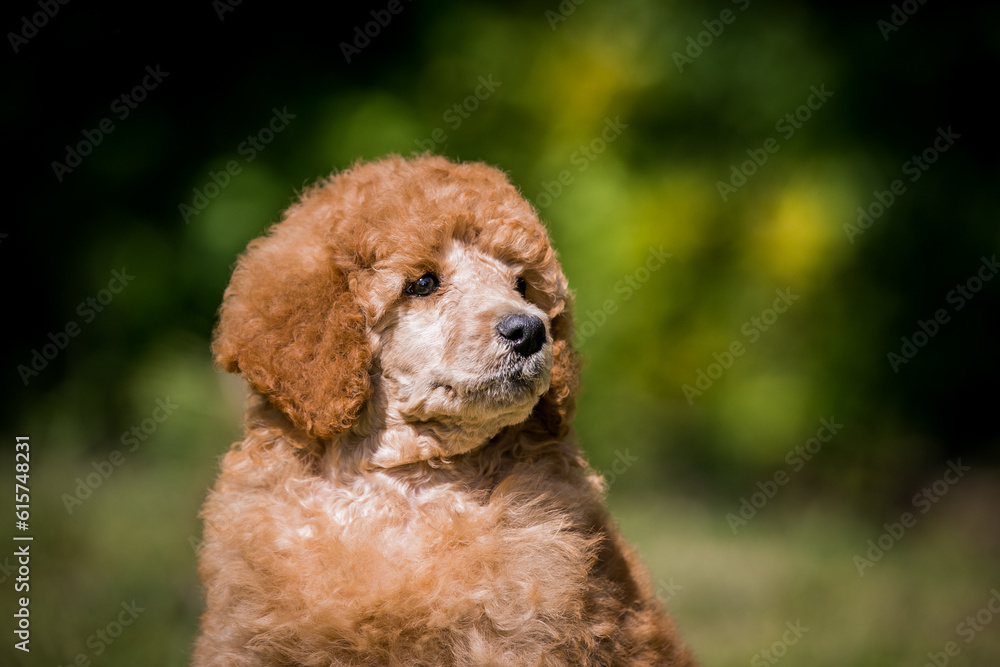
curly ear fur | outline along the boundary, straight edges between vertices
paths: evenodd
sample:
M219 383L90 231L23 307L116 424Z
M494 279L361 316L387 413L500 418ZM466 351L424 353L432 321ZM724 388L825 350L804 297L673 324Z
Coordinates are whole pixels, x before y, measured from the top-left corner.
M264 395L312 438L329 438L351 427L369 394L368 366L371 358L365 333L363 315L349 290L347 278L335 262L333 247L322 244L324 235L302 228L303 206L292 207L284 221L273 227L268 235L252 242L239 260L221 306L219 322L214 333L213 348L217 365L228 372L241 373L252 388Z
M530 419L536 420L543 426L545 431L558 438L565 438L570 431L575 407L575 396L578 389L581 366L578 354L572 345L572 318L568 308L552 319L553 357L550 386L548 390L540 399Z

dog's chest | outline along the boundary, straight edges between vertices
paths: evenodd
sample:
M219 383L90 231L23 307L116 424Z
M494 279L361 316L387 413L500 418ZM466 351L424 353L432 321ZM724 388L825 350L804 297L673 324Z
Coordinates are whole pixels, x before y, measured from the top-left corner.
M530 625L532 619L556 618L577 606L591 561L596 539L572 528L578 522L566 509L501 502L480 502L465 493L442 493L437 497L420 499L362 494L346 504L344 497L330 498L323 502L297 503L297 519L275 523L274 550L269 558L274 582L283 581L282 604L304 606L341 622L376 623L379 618L396 625L400 616L416 626L448 628L456 624L488 622L499 628Z

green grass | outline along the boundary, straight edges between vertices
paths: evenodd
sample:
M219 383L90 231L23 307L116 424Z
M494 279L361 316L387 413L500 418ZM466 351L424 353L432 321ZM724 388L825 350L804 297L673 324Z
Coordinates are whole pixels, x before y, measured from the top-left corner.
M788 621L809 628L794 644L787 646L782 663L814 666L923 665L929 652L941 652L948 641L955 641L962 651L949 665L1000 664L1000 617L966 644L969 634L957 635L955 626L987 604L993 588L1000 586L1000 562L959 525L948 520L943 507L939 516L929 512L861 576L853 559L868 549L867 541L882 534L881 522L869 525L837 509L833 501L795 508L768 507L734 535L724 517L730 509L711 508L692 501L669 501L653 497L612 503L623 531L636 543L657 581L681 587L667 603L688 641L705 665L769 664L767 660L751 663L755 655L781 641Z
M927 514L862 577L851 560L892 516L864 522L840 510L835 499L795 507L769 506L734 535L725 520L726 508L702 499L612 496L612 507L626 536L638 547L656 580L677 590L668 603L684 635L705 665L747 665L760 651L780 640L788 622L809 628L781 660L788 665L923 665L928 651L942 651L946 641L957 641L962 651L949 665L1000 664L1000 618L966 644L955 626L987 604L993 587L1000 587L1000 562L989 555L997 542L954 517L988 514L988 507L966 507L958 497ZM81 654L94 666L186 665L201 606L193 544L201 530L196 513L213 476L216 450L183 462L128 460L70 515L60 499L90 462L41 457L33 468L32 649L30 655L15 651L8 639L0 650L0 664L69 665ZM133 602L144 611L108 646L95 633L116 621L123 605Z

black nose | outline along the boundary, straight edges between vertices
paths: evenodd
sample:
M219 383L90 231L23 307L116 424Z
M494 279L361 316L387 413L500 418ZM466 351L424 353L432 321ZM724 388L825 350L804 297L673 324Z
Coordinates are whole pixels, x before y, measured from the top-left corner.
M544 323L538 317L520 314L513 314L502 317L496 327L497 332L510 343L516 352L523 357L527 357L539 351L545 343L546 335Z

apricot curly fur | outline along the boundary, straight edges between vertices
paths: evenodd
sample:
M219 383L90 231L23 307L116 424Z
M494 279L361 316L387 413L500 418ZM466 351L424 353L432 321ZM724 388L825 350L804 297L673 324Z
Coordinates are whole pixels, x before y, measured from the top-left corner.
M580 368L572 342L571 295L550 240L535 212L500 171L479 163L456 164L440 157L390 158L349 168L309 188L266 235L250 243L237 264L222 304L212 346L219 368L242 375L250 386L245 437L223 457L220 475L203 508L204 540L198 559L207 602L191 663L197 667L229 665L408 665L694 665L635 553L622 538L604 506L604 482L588 466L572 437L571 424ZM496 320L512 312L544 323L546 338L520 358L494 329ZM405 287L427 273L441 276L440 294L424 299L406 295ZM528 285L523 297L514 289L514 275Z

